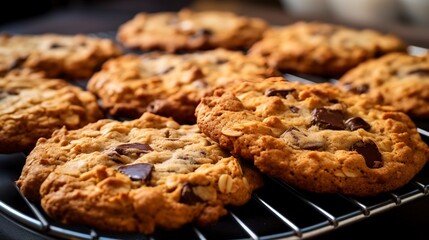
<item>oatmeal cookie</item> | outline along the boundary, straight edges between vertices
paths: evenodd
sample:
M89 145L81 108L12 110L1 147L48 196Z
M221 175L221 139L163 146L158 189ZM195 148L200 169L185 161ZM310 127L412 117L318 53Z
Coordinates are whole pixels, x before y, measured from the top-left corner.
M421 56L413 56L403 53L392 53L381 58L364 63L346 73L339 81L339 85L346 90L356 94L364 94L380 104L385 104L390 105L414 118L429 118L429 55Z
M414 124L407 115L386 106L375 105L363 97L344 92L329 83L322 84L306 85L285 81L276 77L257 82L244 82L215 90L212 96L203 97L196 111L198 124L202 132L219 143L221 147L228 149L235 155L253 161L256 167L266 174L279 178L288 183L299 188L315 192L338 193L359 196L369 196L396 189L410 181L422 168L428 160L429 148L422 140Z
M195 123L194 111L202 96L213 87L233 81L257 78L263 78L278 74L272 68L268 67L264 59L257 57L247 57L242 52L220 49L210 51L179 55L155 53L140 55L128 55L108 61L103 67L101 71L95 74L88 83L88 89L102 99L102 106L112 115L117 117L138 118L143 112L150 112L164 116L172 117L180 123Z
M31 73L41 73L43 77L54 78L60 77L69 78L88 78L109 58L118 56L121 52L120 48L114 44L111 40L95 38L82 35L77 35L73 36L53 34L27 35L10 35L4 34L0 36L0 76L27 76Z
M265 34L262 40L254 44L252 48L249 50L249 54L262 56L266 57L271 65L277 67L281 70L331 77L339 76L348 70L369 59L376 58L390 52L406 52L406 46L404 42L398 38L392 35L383 34L370 29L359 30L337 25L314 22L299 22L288 26L269 29Z
M121 122L105 119L76 130L69 131L64 128L55 132L51 139L41 139L28 157L21 176L17 183L24 195L34 201L41 200L42 207L48 215L67 224L84 224L99 229L111 231L137 231L150 234L158 227L166 229L174 229L192 221L204 225L215 221L227 212L224 205L242 205L250 199L252 191L262 185L262 179L258 172L222 150L216 143L200 133L196 125L180 125L172 120L149 113L136 120Z
M151 14L145 13L139 13L132 19L120 26L117 36L117 39L127 47L132 48L139 48L143 50L159 49L171 52L175 52L179 50L202 50L218 48L237 49L247 48L260 39L268 26L263 19L240 16L230 12L214 11L208 11L196 12L186 9L177 13L169 12L164 12Z
M59 129L65 126L69 129L75 129L96 121L103 116L99 108L94 95L79 88L71 85L62 80L33 78L30 80L25 77L11 77L7 78L0 78L0 153L6 153L30 150L40 137L49 137L55 129Z

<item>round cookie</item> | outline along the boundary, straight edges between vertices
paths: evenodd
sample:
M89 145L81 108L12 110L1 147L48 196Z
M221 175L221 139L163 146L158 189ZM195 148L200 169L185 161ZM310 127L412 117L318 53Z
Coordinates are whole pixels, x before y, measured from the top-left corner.
M102 106L112 115L117 117L138 118L143 112L150 112L160 115L170 117L181 123L195 123L195 108L201 99L212 87L243 79L264 78L278 74L272 68L268 67L264 59L259 57L247 57L242 52L220 49L180 55L155 53L140 55L128 55L111 60L104 64L102 70L94 75L88 83L88 89L102 99Z
M390 105L414 118L429 118L429 55L421 56L415 56L399 53L392 53L381 58L364 63L346 73L339 81L339 86L346 90L356 94L364 94L380 104L385 104Z
M328 83L324 84L306 85L284 81L280 78L271 78L264 81L244 82L235 84L223 89L217 89L212 96L204 97L196 111L198 125L205 134L219 143L221 147L228 149L235 155L252 161L262 172L281 179L290 184L299 188L316 192L339 193L360 196L371 196L401 187L413 178L422 168L428 160L429 148L421 139L414 124L407 115L388 107L375 105L360 96L346 93Z
M9 153L29 150L35 145L37 140L41 137L49 137L56 130L65 126L69 129L74 129L79 128L91 122L94 122L103 117L102 113L99 108L94 95L79 88L71 85L62 80L19 77L0 78L0 153Z
M235 49L242 49L250 47L253 43L261 39L263 32L269 27L263 19L240 16L230 12L216 11L206 11L196 12L186 9L176 13L170 12L163 12L151 14L145 13L139 13L132 19L120 26L117 36L118 40L127 47L132 48L139 48L143 50L161 49L170 52L175 52L181 50L202 50L218 48Z
M227 213L224 205L242 205L250 199L252 191L262 185L262 179L258 172L225 152L214 142L201 133L196 125L180 125L172 120L145 112L140 119L122 122L106 119L90 124L79 130L68 131L64 128L54 133L51 139L41 139L27 158L22 174L17 184L25 196L34 201L41 200L41 205L48 215L67 224L84 224L99 229L111 231L137 231L150 234L158 227L166 229L174 229L190 222L205 224L211 223Z
M111 40L105 39L94 38L82 35L77 35L73 36L53 34L27 35L8 35L4 34L0 36L0 76L27 76L33 73L38 73L45 77L52 78L60 77L69 78L88 78L109 58L118 56L121 52L120 48L114 44Z
M369 29L359 30L337 25L314 22L299 22L288 26L269 29L264 35L263 39L253 45L249 51L250 55L264 56L272 66L279 68L280 70L319 75L330 77L336 77L344 73L348 70L369 59L376 58L387 53L400 51L401 52L406 52L406 46L401 40L394 36L380 33Z

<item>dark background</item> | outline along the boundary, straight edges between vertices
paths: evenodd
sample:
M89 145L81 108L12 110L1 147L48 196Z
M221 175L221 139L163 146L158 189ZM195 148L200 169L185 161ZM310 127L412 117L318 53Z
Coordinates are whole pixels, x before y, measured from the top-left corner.
M302 20L318 20L346 25L358 28L364 28L369 27L387 33L394 33L410 44L429 48L429 25L416 25L412 24L404 18L394 22L385 22L366 24L355 22L345 22L331 14L322 18L310 15L297 15L292 13L281 4L280 0L36 0L32 1L14 0L7 2L7 7L3 6L0 10L0 32L23 33L34 33L51 32L67 34L86 33L108 31L116 31L120 24L131 18L138 12L176 11L184 7L188 7L197 10L229 10L244 15L259 17L263 18L273 25L283 25Z

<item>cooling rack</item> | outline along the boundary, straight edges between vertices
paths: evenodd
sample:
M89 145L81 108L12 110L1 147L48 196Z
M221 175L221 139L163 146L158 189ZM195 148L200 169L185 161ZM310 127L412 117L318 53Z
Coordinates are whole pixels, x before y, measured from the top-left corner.
M402 188L374 197L351 197L340 194L327 194L313 193L296 189L274 178L265 176L265 185L253 194L251 200L242 207L229 207L229 213L214 224L206 227L199 227L189 224L177 230L171 231L156 230L154 234L148 236L138 233L115 233L100 231L83 226L66 226L49 218L37 204L28 201L20 192L14 183L19 177L26 156L24 153L0 155L0 213L21 227L36 234L45 239L97 239L103 240L124 239L147 239L151 240L164 239L203 239L308 239L356 222L420 198L426 198L429 193L429 166L425 166L419 174L411 181ZM306 83L335 82L335 79L327 79L306 75L284 74L288 80ZM416 121L418 131L425 142L429 144L429 123L422 121ZM410 53L419 53L427 50L417 47L410 47ZM112 34L100 35L108 38Z

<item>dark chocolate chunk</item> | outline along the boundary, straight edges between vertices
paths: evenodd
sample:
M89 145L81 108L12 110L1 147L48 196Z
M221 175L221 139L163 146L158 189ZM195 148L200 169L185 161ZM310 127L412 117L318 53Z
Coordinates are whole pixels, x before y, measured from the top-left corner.
M369 90L369 86L368 84L356 85L349 84L345 84L344 87L345 90L356 94L360 94L367 93Z
M357 152L364 157L366 165L370 168L378 168L382 167L382 156L378 149L377 145L372 141L370 140L366 142L365 142L361 140L353 144L350 148L351 151L355 151Z
M27 59L27 57L20 57L18 58L13 60L13 61L8 67L9 71L10 70L21 67L25 62Z
M409 72L408 71L408 75L418 74L419 75L429 75L429 69L416 69L414 70L413 70Z
M354 117L347 119L345 122L346 128L349 130L354 131L360 128L365 129L363 130L369 131L369 130L371 127L366 121L359 117Z
M186 204L193 205L200 202L203 202L203 200L192 191L192 187L191 184L185 183L182 188L179 202L182 203Z
M330 99L328 100L329 102L334 104L339 103L339 100L337 99Z
M130 177L130 179L135 181L140 180L144 181L144 180L148 179L153 169L154 168L152 164L142 163L136 163L138 164L127 165L119 167L118 170L119 171L124 174Z
M323 129L342 130L346 129L343 121L344 117L343 113L339 110L333 110L325 108L317 108L312 111L312 119L311 123L312 125L316 125Z
M121 155L115 151L111 150L106 150L102 152L104 154L108 156L109 158L115 162L120 163L122 163Z
M0 100L6 98L7 96L14 95L18 95L19 93L13 90L1 90L0 88Z
M147 144L139 143L125 143L127 144L123 144L116 146L117 147L113 150L122 155L125 155L133 153L141 154L143 153L147 153L154 150Z
M292 106L290 107L289 108L292 113L298 113L300 109L298 107Z
M325 146L325 142L321 139L314 139L314 137L308 136L295 127L294 127L287 129L280 137L290 143L290 144L296 148L300 149L309 150L323 150Z
M269 97L273 96L277 96L285 98L287 95L295 91L295 89L268 89L265 93L265 95Z
M203 28L198 30L191 36L195 38L206 37L211 37L209 36L213 35L213 31L209 29L207 29Z
M0 89L0 94L14 95L18 95L19 93L15 90L10 89L8 90L4 90Z
M58 43L52 43L49 47L50 49L54 49L61 48L65 47L65 46Z
M228 62L228 59L217 59L216 64L220 65Z

